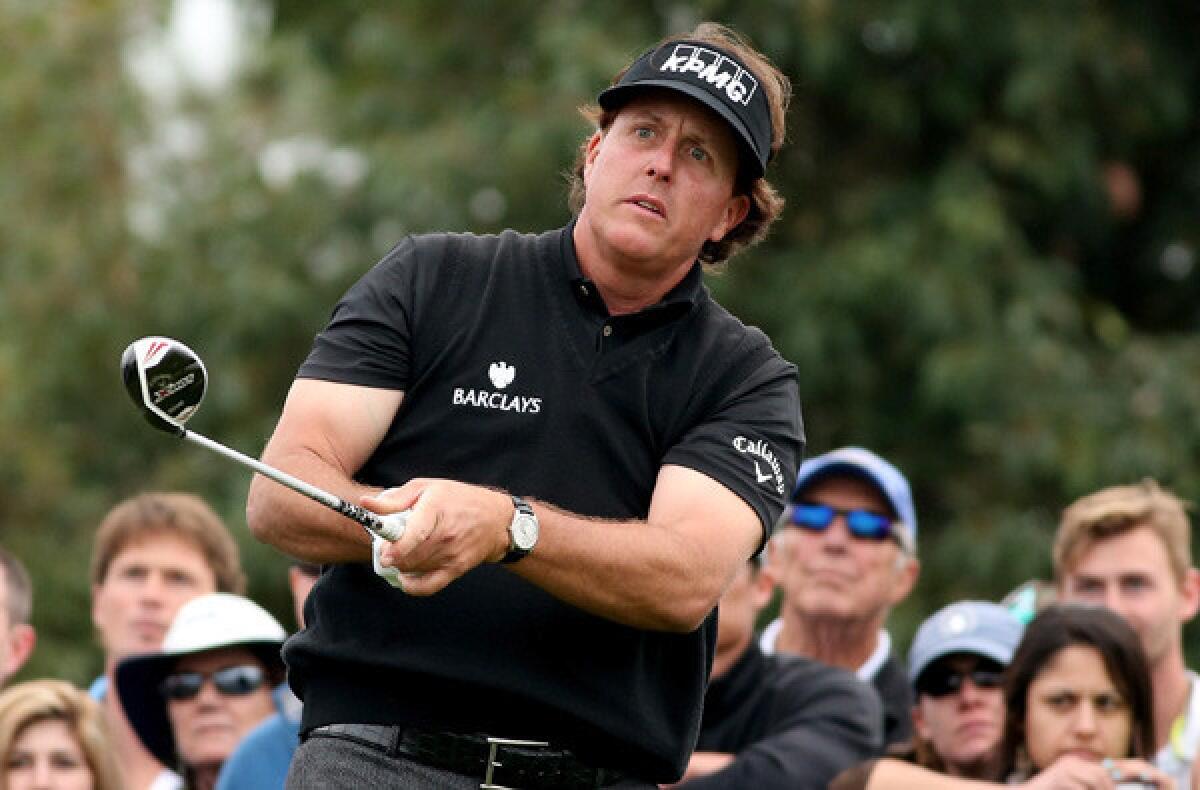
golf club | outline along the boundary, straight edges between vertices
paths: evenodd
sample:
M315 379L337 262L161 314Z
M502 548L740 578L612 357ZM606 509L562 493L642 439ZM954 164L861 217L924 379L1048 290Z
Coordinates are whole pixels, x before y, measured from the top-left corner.
M153 336L136 340L127 347L122 356L121 365L125 388L148 422L156 428L211 450L245 466L359 523L372 535L391 542L399 539L404 533L408 512L379 515L188 429L184 425L197 411L207 389L207 372L201 359L186 345L170 338Z

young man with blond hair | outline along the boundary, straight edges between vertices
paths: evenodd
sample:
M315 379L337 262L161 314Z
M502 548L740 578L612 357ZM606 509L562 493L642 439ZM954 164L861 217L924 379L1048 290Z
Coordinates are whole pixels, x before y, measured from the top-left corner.
M134 733L115 693L114 674L118 663L129 656L158 651L177 611L191 599L212 592L242 593L246 587L237 545L221 518L199 496L177 492L143 493L118 503L103 519L95 535L91 561L92 617L105 658L104 674L94 682L89 693L104 705L114 742L114 749L130 790L157 790L177 786L179 779L153 756Z
M1200 573L1192 565L1189 519L1184 501L1148 478L1140 483L1107 488L1083 497L1063 511L1054 546L1054 570L1060 599L1104 605L1124 617L1139 635L1151 669L1158 748L1154 763L1174 778L1179 787L1190 787L1190 774L1200 740L1200 677L1184 665L1182 626L1196 615L1200 602Z

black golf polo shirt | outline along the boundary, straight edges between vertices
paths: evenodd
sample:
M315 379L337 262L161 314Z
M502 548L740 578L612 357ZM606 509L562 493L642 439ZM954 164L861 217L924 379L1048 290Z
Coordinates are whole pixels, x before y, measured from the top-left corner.
M744 326L710 298L698 265L660 303L638 314L614 318L578 267L570 227L534 236L510 232L488 237L444 234L407 238L345 294L298 375L405 392L395 422L357 477L370 485L395 486L417 476L441 477L502 488L586 516L611 519L645 519L659 468L668 463L693 468L726 485L756 510L766 535L784 504L803 442L795 373L758 330ZM689 634L643 631L592 615L558 600L500 565L479 566L433 597L409 598L374 575L368 563L327 567L306 605L307 628L286 644L291 683L304 700L304 729L331 723L395 724L550 741L594 762L654 782L678 777L695 742L715 638L715 615Z

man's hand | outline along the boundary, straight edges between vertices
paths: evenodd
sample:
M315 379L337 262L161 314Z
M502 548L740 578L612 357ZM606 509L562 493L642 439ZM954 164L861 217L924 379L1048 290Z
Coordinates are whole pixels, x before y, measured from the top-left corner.
M384 544L376 554L380 566L399 572L399 586L409 595L425 596L437 593L453 581L480 564L500 560L507 551L509 543L508 528L515 511L510 496L498 490L448 480L416 478L403 485L363 498L363 506L378 513L385 514L411 509L405 533L398 541Z
M1119 782L1136 780L1161 790L1176 790L1174 781L1149 763L1135 759L1123 759L1100 762L1083 759L1070 754L1057 759L1054 763L1021 786L1033 790L1111 790L1119 786Z

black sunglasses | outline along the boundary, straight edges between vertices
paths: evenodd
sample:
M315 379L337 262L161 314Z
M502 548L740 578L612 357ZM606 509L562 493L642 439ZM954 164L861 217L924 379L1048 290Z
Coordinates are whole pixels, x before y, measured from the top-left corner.
M988 689L997 689L1001 687L1003 678L1003 668L991 662L981 663L967 671L945 667L933 667L922 674L917 683L918 694L926 694L936 699L959 692L968 677L977 688Z
M264 670L257 665L247 664L227 667L208 674L199 672L179 672L168 675L161 684L161 691L164 697L171 700L190 700L198 695L206 679L211 677L217 690L224 695L239 696L249 694L259 689L266 680Z

